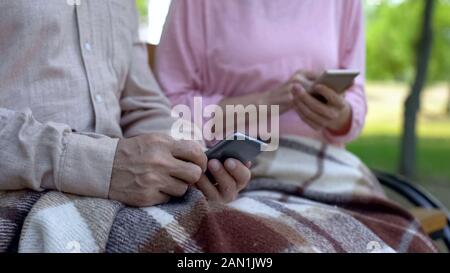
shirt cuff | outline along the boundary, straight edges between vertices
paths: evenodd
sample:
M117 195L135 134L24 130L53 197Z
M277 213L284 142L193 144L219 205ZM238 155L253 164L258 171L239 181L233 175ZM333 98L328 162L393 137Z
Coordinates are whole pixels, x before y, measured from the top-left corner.
M328 130L324 130L324 136L329 142L333 144L340 145L347 143L355 139L361 133L364 123L365 112L363 108L355 104L354 100L349 100L351 108L352 114L351 126L349 131L345 134L341 135L336 135Z
M62 152L59 170L56 182L56 187L59 191L93 197L108 198L111 177L114 159L117 146L119 140L103 136L92 134L80 134L66 133L63 139L65 147Z

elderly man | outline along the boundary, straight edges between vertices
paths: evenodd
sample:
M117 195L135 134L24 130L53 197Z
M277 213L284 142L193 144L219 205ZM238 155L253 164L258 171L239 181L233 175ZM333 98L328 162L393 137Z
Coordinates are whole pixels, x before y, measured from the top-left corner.
M0 190L16 190L28 188L36 190L51 189L80 195L115 199L134 206L147 206L167 202L171 196L182 196L194 183L210 200L231 201L248 182L250 175L248 168L236 160L228 159L223 165L216 161L208 162L199 143L191 141L177 141L163 133L168 132L172 123L169 107L146 63L147 58L145 46L138 40L138 17L133 0L16 0L0 2ZM203 174L207 166L216 180L216 187Z

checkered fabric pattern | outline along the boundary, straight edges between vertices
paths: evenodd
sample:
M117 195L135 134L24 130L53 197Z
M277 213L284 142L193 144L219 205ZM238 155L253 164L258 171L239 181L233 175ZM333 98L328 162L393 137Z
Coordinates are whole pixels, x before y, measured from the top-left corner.
M0 251L38 252L266 252L433 252L437 251L431 240L424 234L416 220L406 211L386 198L377 180L360 160L346 150L308 139L295 137L281 139L278 151L263 154L258 158L252 173L253 178L246 190L232 203L225 205L207 201L198 190L192 189L183 197L162 205L145 208L132 208L113 201L67 195L58 192L38 193L25 192L15 193L1 193L0 198Z

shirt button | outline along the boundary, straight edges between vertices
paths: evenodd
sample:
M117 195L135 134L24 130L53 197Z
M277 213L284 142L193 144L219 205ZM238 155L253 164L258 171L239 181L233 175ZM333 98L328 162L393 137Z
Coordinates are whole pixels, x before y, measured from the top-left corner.
M101 95L97 94L95 96L95 101L98 103L102 103L103 101L103 97Z
M84 45L86 50L90 52L92 49L91 44L87 42L86 41L85 45Z

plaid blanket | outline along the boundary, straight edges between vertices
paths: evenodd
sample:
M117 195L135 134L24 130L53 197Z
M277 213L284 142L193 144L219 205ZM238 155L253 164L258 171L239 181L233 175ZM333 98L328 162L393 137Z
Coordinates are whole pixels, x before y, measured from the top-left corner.
M191 188L184 197L173 200L167 204L145 208L132 208L113 201L74 196L55 192L38 193L25 191L19 192L0 193L0 251L39 252L264 252L435 252L436 248L431 241L421 230L419 225L407 211L386 199L377 181L367 168L354 156L345 150L312 140L295 137L281 139L279 148L276 152L265 153L259 157L252 171L253 178L246 190L232 204L224 205L207 201L199 191Z

